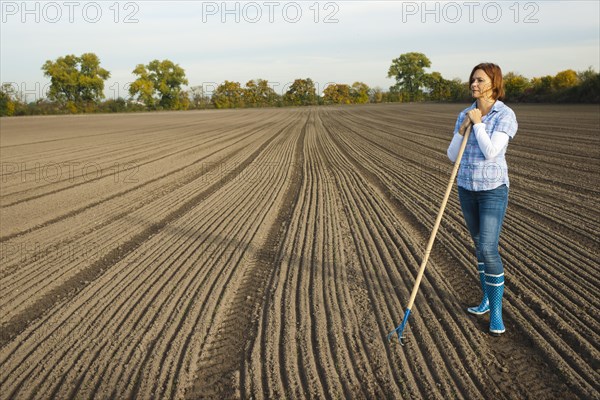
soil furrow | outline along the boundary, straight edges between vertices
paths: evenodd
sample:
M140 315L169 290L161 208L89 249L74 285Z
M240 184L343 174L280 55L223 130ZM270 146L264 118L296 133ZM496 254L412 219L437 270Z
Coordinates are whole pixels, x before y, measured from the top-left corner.
M465 227L455 188L449 203L408 325L406 347L386 343L386 334L400 322L452 166L445 155L458 113L469 104L373 104L365 105L115 115L3 118L0 149L6 166L1 173L2 230L0 240L0 399L59 398L358 398L516 398L600 399L599 300L593 291L600 282L598 259L600 144L597 106L514 105L520 128L507 153L512 189L500 249L506 272L504 311L507 332L498 339L487 334L489 317L468 315L464 309L481 300L472 241ZM9 168L55 162L59 160L86 161L106 169L118 162L128 175L138 165L137 182L113 182L111 176L36 181L30 168L22 176Z
M67 293L72 296L83 287L98 277L108 268L123 258L129 253L171 221L183 215L193 206L222 187L228 181L235 178L267 146L277 135L276 133L264 143L242 163L221 180L211 186L204 191L190 199L177 209L170 212L168 216L154 223L150 227L139 233L125 243L119 248L114 249L100 260L81 270L29 306L19 315L14 317L3 326L0 335L0 348L24 329L30 321L40 317Z

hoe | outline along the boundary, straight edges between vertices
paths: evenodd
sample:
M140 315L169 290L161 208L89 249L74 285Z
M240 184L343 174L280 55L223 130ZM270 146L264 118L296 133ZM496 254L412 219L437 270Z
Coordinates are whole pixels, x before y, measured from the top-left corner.
M448 199L452 189L453 183L459 168L461 159L467 143L472 128L472 124L469 124L464 135L458 155L453 168L449 182L432 231L429 240L412 292L401 324L387 335L388 341L390 341L394 334L398 334L398 339L401 345L404 346L403 339L405 339L403 334L408 322L412 307L420 285L435 239L441 220L445 210Z

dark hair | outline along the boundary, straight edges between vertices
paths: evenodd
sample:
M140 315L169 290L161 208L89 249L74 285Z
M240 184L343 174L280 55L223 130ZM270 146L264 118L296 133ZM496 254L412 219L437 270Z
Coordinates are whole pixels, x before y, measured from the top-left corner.
M476 71L480 69L484 71L489 78L490 76L492 88L492 98L495 100L503 100L505 96L504 86L503 81L501 68L497 65L492 63L480 63L474 67L469 77L469 85L471 84L473 76Z

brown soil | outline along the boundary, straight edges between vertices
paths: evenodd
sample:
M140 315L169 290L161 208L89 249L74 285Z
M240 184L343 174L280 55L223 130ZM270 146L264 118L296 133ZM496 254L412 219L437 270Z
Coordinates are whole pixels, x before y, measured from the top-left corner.
M454 189L409 322L406 347L387 342L386 335L400 322L452 167L445 154L460 105L397 104L338 107L16 118L0 119L2 172L0 246L0 399L167 398L456 398L543 399L600 398L600 297L599 240L600 115L597 106L515 106L520 128L507 153L512 187L501 243L507 282L504 303L506 334L496 339L487 334L488 317L469 316L464 309L480 300L475 260Z

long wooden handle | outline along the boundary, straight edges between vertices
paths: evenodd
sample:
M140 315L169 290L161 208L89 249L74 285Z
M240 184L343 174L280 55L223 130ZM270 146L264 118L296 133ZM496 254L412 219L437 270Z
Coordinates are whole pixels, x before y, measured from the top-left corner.
M416 296L430 255L441 220L445 210L447 202L451 192L453 184L459 168L462 156L464 152L472 127L470 123L464 135L458 155L454 165L448 185L433 228L416 280L408 304L407 309L411 310Z

